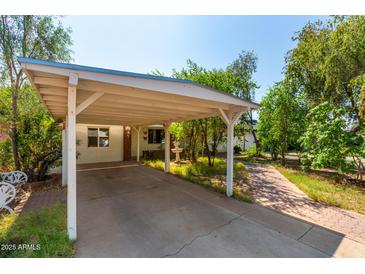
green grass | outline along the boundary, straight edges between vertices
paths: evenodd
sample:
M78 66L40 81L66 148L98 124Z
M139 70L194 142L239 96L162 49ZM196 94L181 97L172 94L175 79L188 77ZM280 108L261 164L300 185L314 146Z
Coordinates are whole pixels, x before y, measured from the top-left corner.
M51 257L72 257L74 252L73 243L68 239L66 227L66 206L58 204L49 208L31 212L18 216L14 214L8 215L4 217L0 217L0 257L14 258L23 257L40 257L44 258ZM5 247L9 248L14 250L5 250ZM33 243L33 250L30 248Z
M365 214L365 189L361 187L337 182L333 179L326 177L308 173L298 170L284 167L275 163L274 166L277 170L311 198L319 202L349 210L355 211L359 213Z
M170 167L170 173L189 181L217 191L224 194L226 190L225 184L226 174L226 163L224 160L216 158L214 166L208 166L208 159L205 157L201 157L194 163L188 162L182 162L178 164L171 162ZM234 163L234 190L233 197L239 200L249 202L253 202L254 200L250 190L247 177L248 175L246 170L244 164L239 162L240 163ZM164 162L161 160L145 160L145 165L161 170L164 170Z

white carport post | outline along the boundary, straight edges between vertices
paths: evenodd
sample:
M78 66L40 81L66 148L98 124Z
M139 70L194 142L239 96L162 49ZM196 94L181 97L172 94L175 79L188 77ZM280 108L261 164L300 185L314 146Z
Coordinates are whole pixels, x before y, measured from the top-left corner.
M169 123L165 123L167 124L164 124L165 142L165 172L168 173L170 172L170 137L169 128L170 124Z
M63 122L62 125L62 186L68 185L67 184L67 134L66 130L67 126L66 122Z
M69 77L68 88L68 98L67 121L67 150L68 148L67 157L67 185L68 183L67 192L67 225L68 235L70 240L76 240L77 236L77 211L76 188L76 89L78 82L78 74L71 73Z
M219 109L220 113L221 113L221 117L227 127L227 157L226 162L227 160L226 182L226 195L230 198L233 194L233 157L234 153L233 149L234 133L234 126L242 114L244 112L238 112L234 113L231 111L226 111L222 109Z
M136 130L137 134L137 160L136 158L137 162L140 162L140 135L141 127L139 126L137 127L132 127Z

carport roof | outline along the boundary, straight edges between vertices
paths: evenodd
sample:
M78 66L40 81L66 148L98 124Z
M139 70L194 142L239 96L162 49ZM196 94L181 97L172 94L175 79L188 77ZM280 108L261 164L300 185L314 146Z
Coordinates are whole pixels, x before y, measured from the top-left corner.
M22 57L18 60L33 86L37 91L42 101L54 118L65 118L67 113L67 96L70 83L77 86L77 122L95 124L116 124L143 125L164 123L216 116L223 112L228 113L241 112L257 108L258 104L247 101L234 96L188 80L122 71L40 60Z

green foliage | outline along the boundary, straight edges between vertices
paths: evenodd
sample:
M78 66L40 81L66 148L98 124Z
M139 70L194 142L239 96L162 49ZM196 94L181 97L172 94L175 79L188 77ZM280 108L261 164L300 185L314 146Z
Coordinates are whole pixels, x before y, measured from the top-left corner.
M179 141L183 140L184 136L184 128L182 123L172 123L169 128L169 132L174 136L175 140Z
M17 61L17 57L28 57L32 58L56 61L69 61L71 58L71 51L69 48L71 44L70 34L70 30L63 27L55 16L33 16L29 15L21 16L14 16L0 15L0 54L1 92L7 96L3 101L7 100L5 105L10 108L3 110L0 117L2 121L9 129L9 133L11 144L13 169L21 169L27 172L31 172L29 177L34 178L32 171L38 168L37 174L41 177L47 172L48 168L54 159L47 154L43 154L29 155L36 151L40 151L44 150L44 145L39 142L29 143L37 140L27 135L36 136L37 134L36 130L40 130L41 142L47 134L50 139L53 129L48 133L43 131L44 126L47 130L55 125L48 121L49 116L39 111L40 103L38 100L38 107L33 99L28 106L26 100L22 100L22 105L18 101L22 88L30 92L30 88L23 86L28 84L24 72ZM33 107L37 115L32 116L34 120L24 118L21 112L27 109L30 116ZM57 143L57 140L52 140L46 145ZM10 89L10 98L6 91ZM18 126L23 127L18 130ZM54 155L54 151L49 152Z
M63 205L56 205L49 208L37 211L26 213L19 216L13 214L0 218L0 242L1 246L14 244L17 248L14 250L0 250L0 257L5 258L26 257L24 258L35 257L40 257L44 258L55 257L72 257L74 252L73 246L72 242L69 241L66 228L66 207ZM34 245L36 250L18 248L21 244ZM39 245L39 249L37 249L37 245Z
M260 151L258 151L256 147L252 147L248 149L243 152L242 154L245 156L246 160L249 160L257 156L262 156Z
M294 38L298 43L295 49L290 52L287 59L287 66L286 77L296 92L302 93L307 100L308 105L311 107L324 102L330 102L340 107L345 109L347 115L355 124L359 123L359 116L360 90L357 85L352 85L352 80L357 77L363 74L365 70L365 16L351 16L347 17L334 17L327 22L308 23Z
M314 168L333 167L339 170L338 171L347 173L358 164L362 167L359 174L360 177L364 169L360 158L365 156L364 143L364 138L348 129L348 122L345 116L346 112L344 109L332 104L325 102L310 110L307 117L308 121L307 129L301 140L303 146L305 147L306 151L302 156L302 162ZM352 157L352 161L348 161L347 157Z
M254 97L254 90L258 87L256 83L253 79L253 74L256 70L256 66L257 58L253 52L242 52L234 62L225 69L216 69L208 70L199 66L191 60L187 60L187 66L180 71L174 71L172 76L181 79L191 80L214 89L234 95L238 96L244 99L252 100ZM199 155L207 155L209 165L214 165L215 157L218 145L226 139L226 127L220 117L215 117L191 121L174 124L171 132L178 140L183 141L183 146L185 149L185 154L188 159L195 161ZM242 124L236 128L236 136L243 136L247 129L253 130L253 127L246 127ZM242 120L248 124L252 124L252 116L251 119ZM152 73L158 74L157 71Z
M226 70L232 75L233 79L233 84L234 90L233 94L243 99L250 100L250 101L254 100L255 94L255 90L260 87L252 77L254 72L256 72L257 66L257 62L258 58L253 51L246 52L242 51L236 59L232 63Z
M13 86L18 78L24 77L20 69L19 65L16 60L19 57L27 57L48 60L54 60L69 61L71 58L71 52L69 48L71 44L70 29L65 29L60 23L55 16L12 16L2 15L0 22L0 57L2 61L0 67L2 74L6 76L6 80L10 82Z
M61 131L58 122L53 120L48 112L43 106L38 97L30 86L26 85L19 90L18 99L19 110L17 124L18 133L19 155L20 161L23 169L28 175L30 180L44 180L47 172L61 157ZM11 104L8 103L11 101L11 88L4 88L0 90L0 108L2 111L0 118L0 123L7 123L11 118ZM4 143L0 143L0 164L8 169L12 169L12 157L10 140Z
M268 149L271 154L273 159L276 160L279 153L284 164L285 162L285 153L287 153L289 146L297 146L298 139L301 135L303 131L303 113L304 111L298 99L291 91L286 83L280 82L270 89L268 93L261 102L260 117L257 129L261 143L264 148Z
M233 149L235 154L237 154L241 152L242 150L242 149L239 145L235 145Z
M360 114L361 91L364 87L365 55L365 16L336 16L326 21L310 22L292 38L297 42L295 49L289 51L286 58L285 77L283 84L274 87L263 100L258 128L259 134L263 145L268 148L274 157L279 153L283 156L288 147L298 148L298 137L304 134L300 141L304 152L301 160L306 168L317 168L330 167L346 173L356 169L358 179L362 178L364 167L361 159L364 155L364 124Z
M179 177L192 182L217 191L221 193L225 193L226 189L225 185L226 163L223 159L216 158L214 167L209 165L209 159L206 157L199 157L196 162L183 162L178 164L174 163L170 163L170 172ZM247 183L247 178L248 174L243 163L239 162L234 163L234 196L236 199L248 202L253 202L253 198L249 187ZM164 162L161 160L149 160L144 162L144 164L163 171L164 169Z

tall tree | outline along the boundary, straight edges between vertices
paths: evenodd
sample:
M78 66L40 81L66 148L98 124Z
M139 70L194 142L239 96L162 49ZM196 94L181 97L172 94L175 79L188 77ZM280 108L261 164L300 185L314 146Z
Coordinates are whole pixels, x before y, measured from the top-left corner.
M282 164L286 164L285 155L288 150L289 146L298 147L298 138L302 135L304 128L303 124L304 120L304 111L298 98L297 99L288 86L286 82L280 82L270 89L268 93L261 102L260 115L258 126L258 131L260 139L264 147L269 150L274 161L280 153Z
M361 87L354 83L354 79L361 76L365 73L365 16L336 16L325 22L319 21L315 23L308 23L293 39L297 41L297 45L293 50L289 52L287 57L286 78L297 92L303 94L310 108L324 102L328 102L344 108L350 124L354 131L358 131L362 128L359 112Z
M187 136L189 136L187 143L187 147L189 148L192 160L196 160L196 154L199 150L198 147L200 146L205 155L208 157L208 163L210 166L214 165L214 161L218 146L223 140L223 133L225 130L225 126L222 120L218 117L199 119L198 121L194 121L182 122L183 126L186 130ZM187 66L180 71L173 70L173 77L191 80L196 82L228 93L233 94L234 90L233 81L233 77L229 70L217 69L208 70L199 66L191 60L187 60Z
M258 58L253 51L242 51L238 56L227 69L232 74L234 90L233 94L243 99L250 101L254 101L255 97L255 90L260 87L253 78L253 74L257 71L257 62ZM244 135L247 130L253 135L256 147L258 152L260 146L259 141L256 134L256 131L253 119L253 111L249 110L248 112L241 116L241 123L244 125L239 128L243 131L239 135Z
M23 86L25 82L25 76L23 71L17 61L17 57L27 57L41 59L60 61L69 61L71 57L70 44L71 46L70 30L63 27L57 19L57 17L51 16L10 16L2 15L0 18L0 69L2 77L2 83L11 87L11 98L12 110L10 122L10 133L15 169L21 169L21 162L19 156L18 126L19 118L18 101L19 91Z

